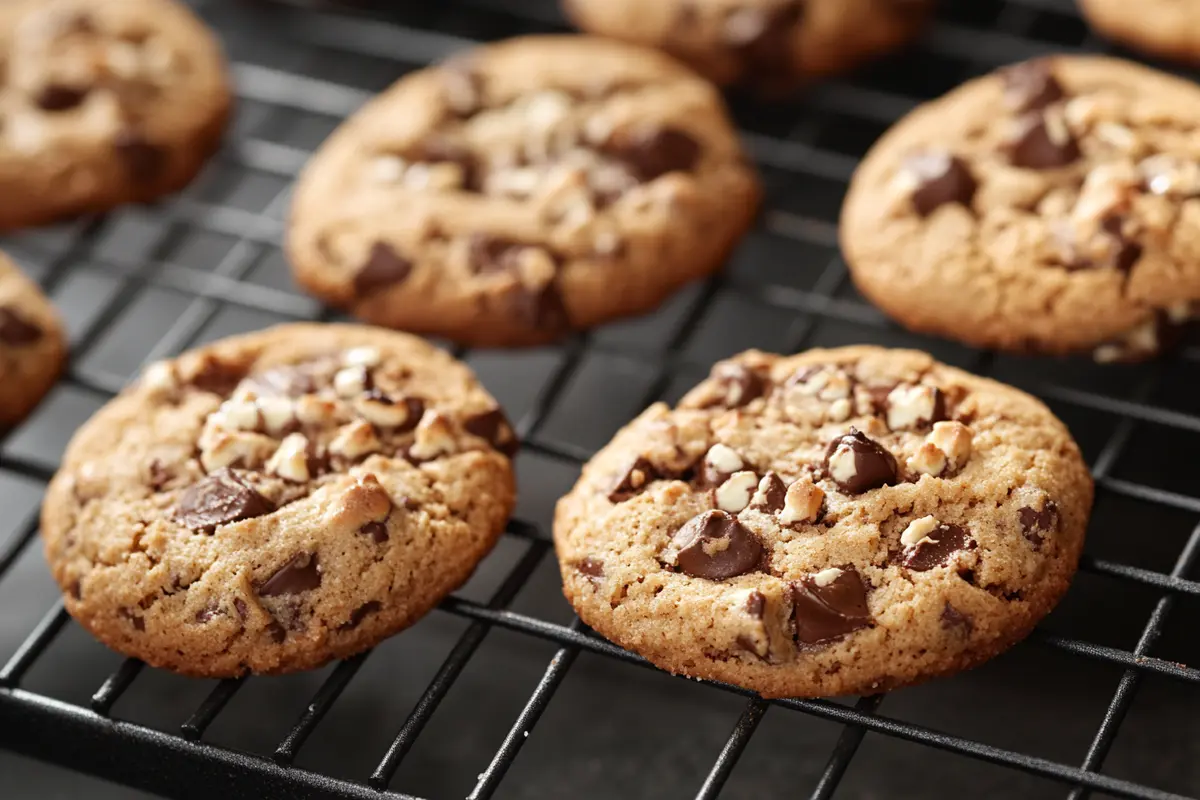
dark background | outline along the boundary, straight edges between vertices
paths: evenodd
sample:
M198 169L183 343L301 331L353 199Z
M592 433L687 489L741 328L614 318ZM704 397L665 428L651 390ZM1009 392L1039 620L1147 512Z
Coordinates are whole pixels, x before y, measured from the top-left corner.
M1200 694L1196 672L1125 668L1158 604L1157 622L1138 654L1190 665L1199 662L1200 574L1187 563L1167 578L1200 519L1200 400L1196 344L1159 363L1131 367L989 354L901 332L857 296L836 251L835 224L843 190L857 159L898 114L1000 64L1058 50L1109 49L1089 35L1069 0L950 0L933 28L912 50L776 108L734 98L735 113L768 187L767 210L719 279L689 287L651 317L605 327L560 347L508 353L476 351L464 355L533 443L518 459L522 492L518 516L547 538L553 501L575 480L579 462L653 398L674 399L717 359L750 346L788 353L811 346L868 342L924 348L946 361L1009 381L1042 396L1072 428L1097 474L1099 492L1085 563L1067 598L1031 640L974 672L888 695L876 712L883 717L1075 768L1083 763L1108 714L1117 713L1101 740L1103 774L1166 791L1200 796ZM289 186L300 165L347 113L402 74L479 40L563 27L551 0L487 0L391 3L390 22L223 0L193 3L221 33L234 64L240 110L226 146L191 189L167 203L8 238L0 244L47 287L70 327L75 353L69 374L30 420L0 442L0 553L20 552L0 581L0 665L12 655L58 599L36 541L16 551L33 531L42 489L71 433L146 361L219 337L293 319L334 318L293 287L278 246ZM571 665L494 796L505 798L695 797L747 703L744 696L585 650ZM971 798L1063 798L1071 784L878 732L867 732L840 782L820 783L836 743L857 743L854 730L806 711L771 704L725 786L722 797ZM503 625L492 627L390 783L391 790L432 798L462 798L470 793L555 656L558 644ZM301 768L362 782L369 774L471 620L453 603L374 650L295 759ZM246 681L204 734L203 741L269 757L335 666L309 674ZM83 706L122 661L69 622L23 676L21 689ZM145 669L118 699L110 715L175 734L217 684ZM0 750L0 797L105 799L147 796ZM520 621L547 621L561 643L573 616L561 597L553 554L546 551L510 606ZM484 603L530 545L527 535L508 535L458 597ZM38 752L64 765L79 759L81 743L66 734ZM177 797L209 797L203 770L171 782ZM129 756L134 772L153 774L157 757L148 751ZM1081 641L1116 649L1089 655Z

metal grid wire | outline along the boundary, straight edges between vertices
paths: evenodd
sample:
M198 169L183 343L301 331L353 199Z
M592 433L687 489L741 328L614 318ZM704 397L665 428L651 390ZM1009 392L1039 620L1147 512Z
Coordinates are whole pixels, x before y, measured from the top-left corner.
M820 87L794 104L766 109L735 97L733 108L768 187L768 204L759 227L723 275L690 289L646 320L614 325L529 356L458 353L494 376L541 365L536 391L526 393L517 428L525 442L522 460L533 458L564 487L611 431L649 401L675 398L705 372L712 359L752 344L781 352L861 340L918 346L972 370L1016 382L1041 396L1070 422L1092 464L1099 490L1098 511L1078 582L1095 575L1138 610L1134 629L1112 636L1082 609L1066 616L1083 634L1043 626L1023 648L1047 647L1077 664L1100 663L1114 672L1116 688L1095 710L1081 759L1045 758L1022 747L1018 736L1002 746L887 714L882 695L850 702L760 699L736 687L705 683L705 697L726 693L747 698L724 743L697 761L695 785L674 787L676 795L715 799L725 787L769 709L800 713L838 726L831 750L810 786L778 786L766 793L832 798L850 768L883 769L854 756L869 736L915 743L906 759L944 750L978 771L982 762L1045 779L1058 795L1163 798L1200 794L1200 774L1188 771L1167 790L1158 772L1127 779L1105 772L1106 760L1143 684L1159 679L1195 717L1200 672L1162 648L1172 611L1185 633L1199 611L1200 583L1191 576L1200 551L1200 494L1187 479L1188 464L1162 455L1183 448L1200 433L1200 410L1184 392L1200 353L1193 344L1168 361L1133 368L1009 358L902 333L855 294L835 248L837 206L857 159L877 134L913 105L1006 62L1056 51L1106 49L1085 30L1068 0L950 0L937 23L914 50L854 77ZM217 161L194 187L169 203L11 238L3 243L61 304L72 297L82 311L69 318L75 355L62 385L29 424L8 435L0 448L0 477L44 485L56 467L38 428L54 427L50 452L59 451L71 428L124 384L141 363L173 354L216 335L274 320L336 318L289 286L278 248L290 181L329 129L395 76L482 40L564 27L551 0L479 0L395 5L385 21L355 14L241 6L227 0L193 3L229 39L241 105L238 121ZM580 625L509 608L537 570L553 567L544 515L512 522L505 540L514 556L488 598L447 598L439 611L465 621L461 634L419 697L368 775L335 778L295 764L303 748L372 654L364 654L335 665L272 753L244 753L203 740L247 680L218 681L181 726L167 731L113 717L113 707L145 674L136 660L123 661L84 704L66 702L22 685L70 621L60 602L53 605L0 666L0 746L136 787L176 797L410 797L392 788L397 771L485 641L490 631L510 631L521 648L548 641L554 653L470 790L469 798L493 797L581 654L646 667L643 659L605 642ZM36 513L0 545L0 585L36 539ZM109 346L114 331L148 324L158 333L133 360ZM266 66L260 61L265 29L281 55ZM589 417L598 433L575 436L569 420ZM450 761L446 769L464 771L477 765ZM938 795L935 773L926 796Z

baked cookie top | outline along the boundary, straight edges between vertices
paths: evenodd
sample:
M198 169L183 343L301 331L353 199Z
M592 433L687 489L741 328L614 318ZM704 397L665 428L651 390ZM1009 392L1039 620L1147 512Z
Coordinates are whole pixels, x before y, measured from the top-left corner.
M0 253L0 425L15 424L30 411L54 383L66 359L65 335L56 311L37 285L26 277L6 256Z
M568 17L585 31L662 48L686 61L703 74L720 84L739 83L769 92L790 89L807 78L842 71L904 43L918 31L934 4L928 0L666 0L650 3L633 0L564 0L563 5Z
M462 582L498 537L514 504L514 482L510 458L517 442L503 413L465 366L428 344L407 335L353 326L294 324L224 340L147 368L140 381L104 407L76 433L45 498L42 529L47 556L72 616L114 649L181 673L212 676L279 672L308 668L364 649L411 623Z
M121 202L148 199L181 186L216 145L227 117L230 100L222 53L211 33L187 8L172 0L8 0L0 5L0 196L0 228L45 222L68 214L102 210Z
M713 272L752 220L759 187L744 158L717 91L666 55L581 35L518 38L472 51L447 63L407 75L341 126L314 157L297 184L287 244L299 281L321 297L373 323L440 335L469 344L500 345L543 342L614 317L648 310L685 281Z
M868 298L909 327L985 346L1055 352L1090 350L1102 361L1143 358L1160 350L1174 325L1192 317L1200 286L1200 90L1190 82L1121 60L1092 56L1062 56L1015 65L970 82L911 113L884 135L863 161L852 182L842 213L841 242L856 283Z
M623 430L585 466L579 482L558 505L554 530L566 593L584 621L603 635L673 672L728 681L773 697L877 692L975 665L1026 635L1063 595L1079 557L1092 498L1091 477L1069 432L1039 401L1014 389L938 363L920 352L849 346L785 357L751 351L719 364L674 410L656 403Z

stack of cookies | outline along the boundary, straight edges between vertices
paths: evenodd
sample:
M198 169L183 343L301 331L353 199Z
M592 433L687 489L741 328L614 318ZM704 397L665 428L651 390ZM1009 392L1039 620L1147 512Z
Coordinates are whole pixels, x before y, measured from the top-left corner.
M475 347L547 345L610 320L650 311L683 285L716 272L754 221L762 192L714 82L777 97L900 45L918 33L933 4L924 0L570 0L565 11L588 35L531 36L488 45L404 77L347 120L313 157L296 184L285 247L300 285L369 325L292 325L236 337L154 364L76 434L46 496L42 526L49 561L73 617L112 648L179 673L219 677L305 669L364 650L411 624L466 580L500 535L514 507L516 432L466 366L411 334L433 335ZM1036 398L913 352L861 346L784 356L751 351L722 362L674 407L652 404L594 456L556 510L554 532L566 597L593 630L672 672L732 682L772 697L872 693L972 667L1023 638L1066 592L1083 547L1094 487L1071 432ZM1076 56L1025 62L971 82L903 118L866 156L844 201L841 246L854 281L870 300L907 327L985 347L1131 361L1159 354L1200 302L1200 146L1190 120L1200 89L1185 81L1116 59ZM10 83L24 103L5 122L29 202L0 212L8 228L152 197L182 186L212 149L229 105L220 53L202 27L170 0L19 0L0 10ZM0 272L0 349L29 395L0 401L4 421L15 422L55 378L64 348L54 313L28 282L6 264ZM66 189L43 197L40 169Z

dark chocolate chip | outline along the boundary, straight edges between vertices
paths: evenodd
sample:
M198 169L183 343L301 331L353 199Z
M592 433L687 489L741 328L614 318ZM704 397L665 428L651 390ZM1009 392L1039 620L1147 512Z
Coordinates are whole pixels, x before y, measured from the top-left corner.
M15 346L21 346L36 343L44 336L41 328L31 323L26 319L14 308L3 305L0 309L0 342L6 345Z
M208 605L198 611L194 617L195 622L203 624L213 619L221 614L219 607L212 605Z
M382 608L382 604L377 601L370 601L355 609L351 614L349 620L338 627L339 631L348 631L357 628L366 617L371 614L376 613Z
M1124 228L1125 218L1115 215L1104 218L1101 225L1103 231L1109 238L1112 245L1110 261L1112 267L1123 272L1128 272L1142 256L1143 248L1141 244L1128 238Z
M244 377L244 370L234 365L221 361L214 357L210 356L203 360L202 365L191 378L190 382L193 387L201 391L224 396L230 394Z
M167 154L163 148L148 141L142 133L134 129L127 128L119 132L114 139L113 144L114 149L132 180L139 183L149 183L158 179L167 163Z
M733 9L726 15L722 31L722 39L738 58L749 78L773 84L785 85L795 72L794 66L795 30L803 15L803 0L789 0L772 8L763 8L758 5Z
M677 171L686 172L691 170L699 159L702 149L700 143L688 133L675 128L642 126L630 131L620 132L601 147L603 153L620 161L642 182L651 181L665 174Z
M832 440L827 447L824 463L825 471L841 490L851 494L859 494L897 481L897 463L893 455L885 448L851 426L849 432ZM845 455L838 454L852 453L852 458L847 465ZM833 464L836 456L838 463Z
M69 590L71 597L76 600L81 599L82 594L81 579L76 579L70 584Z
M762 619L764 615L766 600L765 596L760 592L756 590L752 590L749 594L745 606L746 612L752 617L756 619Z
M484 439L502 453L510 458L514 456L518 448L518 441L504 412L498 407L494 407L486 411L475 414L465 419L463 424L466 432Z
M955 608L947 601L940 616L943 627L950 629L958 629L968 636L973 632L974 626L971 618Z
M357 296L363 297L379 289L401 283L408 278L413 268L413 263L399 254L393 247L383 241L376 241L373 246L365 262L354 277L354 289Z
M321 583L321 573L317 554L302 553L295 556L288 562L277 570L264 582L258 587L258 595L265 597L296 594L318 588Z
M154 458L150 462L147 468L147 477L150 487L155 491L161 491L165 485L171 481L174 476L173 471L166 467L160 459Z
M767 383L759 373L741 364L733 362L726 362L715 365L710 376L717 384L723 392L723 397L717 399L712 405L722 405L728 408L741 407L764 395L767 390Z
M834 579L823 586L818 584L814 575L791 584L793 611L797 641L803 644L812 645L826 642L871 625L871 619L867 604L867 589L860 575L853 566L841 567L841 573Z
M954 203L969 207L977 187L977 183L965 161L958 157L943 151L931 151L912 155L905 159L904 168L915 176L917 184L911 195L913 206L922 217L927 216L942 205Z
M359 530L360 534L370 536L377 545L386 542L389 538L386 524L382 521L370 521L362 526Z
M477 192L480 188L479 167L475 158L471 151L459 144L445 137L431 137L422 141L414 148L405 154L410 161L422 163L451 163L459 166L463 177L462 188L467 191Z
M273 620L267 627L267 632L275 643L281 643L285 641L286 637L286 629L278 622Z
M211 533L217 526L268 514L275 510L273 504L229 469L223 468L196 482L183 493L173 514L174 521L193 530Z
M1051 169L1066 166L1080 157L1079 146L1061 116L1047 117L1043 112L1029 112L1017 120L1012 136L1004 145L1011 163L1018 167L1033 169Z
M318 389L311 365L286 365L272 368L247 377L248 388L252 388L259 396L299 397L308 394L316 393Z
M485 274L506 271L517 271L517 259L521 251L530 245L488 234L477 233L471 235L468 242L468 261L470 269L476 274Z
M620 503L637 495L649 484L658 478L653 464L641 456L636 456L622 472L618 473L607 495L607 499L613 503Z
M248 607L244 600L240 598L234 598L233 603L236 611L240 619L244 621L248 615Z
M965 529L957 525L942 523L913 547L907 548L903 563L905 567L915 571L927 571L946 564L956 552L975 549L976 543Z
M1037 511L1030 507L1023 507L1018 510L1019 520L1022 532L1026 539L1036 546L1040 546L1046 534L1057 530L1059 519L1057 504L1052 500L1046 500L1041 510Z
M538 288L522 285L515 288L509 295L510 306L515 316L534 330L550 332L564 332L570 329L570 318L556 281L551 281Z
M604 577L604 566L602 560L589 556L578 561L573 565L576 570L592 579L596 579Z
M770 514L778 513L784 507L786 495L786 487L777 473L772 471L765 474L756 493L756 500L751 504L750 509Z
M1051 62L1046 59L1034 59L1014 65L1003 70L1001 74L1004 82L1004 100L1006 105L1017 113L1041 110L1065 97L1065 92L1051 70Z
M79 106L87 96L90 88L63 84L50 83L42 87L35 97L35 103L43 110L53 112L68 110Z
M677 565L682 572L694 577L719 580L748 573L759 567L762 561L763 547L760 541L732 515L718 510L711 510L694 517L678 530L672 541L677 550Z

